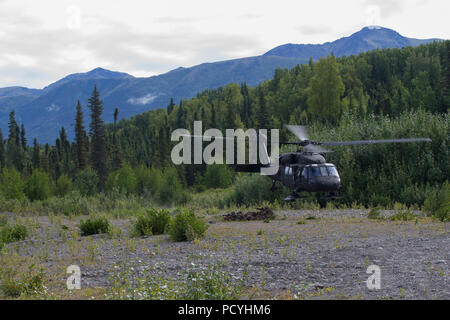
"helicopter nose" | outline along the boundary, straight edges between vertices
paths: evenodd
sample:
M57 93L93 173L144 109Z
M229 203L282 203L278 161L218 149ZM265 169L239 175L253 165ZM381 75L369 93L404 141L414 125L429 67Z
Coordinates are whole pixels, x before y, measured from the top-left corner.
M339 177L328 177L327 181L326 182L326 187L327 191L335 191L340 189L341 188L341 184L340 179Z

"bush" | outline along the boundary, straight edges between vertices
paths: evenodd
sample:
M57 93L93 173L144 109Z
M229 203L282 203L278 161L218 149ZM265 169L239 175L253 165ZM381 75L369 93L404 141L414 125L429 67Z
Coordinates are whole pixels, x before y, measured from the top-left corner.
M442 221L449 221L450 217L450 185L447 180L439 189L434 192L430 192L425 201L424 206L424 210L429 214L436 217Z
M24 240L28 235L28 230L24 225L20 224L15 224L13 227L7 224L1 228L0 231L0 243L4 244L7 243Z
M275 191L270 191L272 183L270 178L258 174L242 175L234 184L232 194L225 199L225 204L229 205L234 204L239 206L242 205L249 206L259 204L264 201L272 202L276 199L280 199L287 195L288 190L284 188L280 188Z
M3 215L0 215L0 227L2 227L6 225L7 225L8 221L7 216Z
M97 191L99 179L95 171L91 168L87 168L82 171L76 176L74 184L74 188L79 191L81 195L86 196L93 196Z
M10 259L6 261L0 261L2 268L0 268L0 290L5 297L17 298L23 296L29 297L32 296L38 296L46 292L44 286L45 274L42 268L37 268L35 264L24 260L22 261L11 261L15 259Z
M14 168L3 168L0 176L1 188L2 195L7 199L16 199L20 201L24 199L24 184L22 180L19 172Z
M111 173L108 178L106 182L106 190L111 191L116 188L120 193L129 194L134 193L136 190L137 183L135 175L132 168L126 163L123 167L116 171Z
M178 174L175 168L167 168L164 172L163 178L163 182L158 193L158 201L162 204L169 205L175 203L181 203L184 197L184 193L181 184L179 180Z
M29 200L33 201L38 200L43 200L47 199L50 195L49 179L46 173L42 171L38 170L34 170L32 174L27 181L25 187L25 193Z
M206 268L194 269L190 268L183 273L183 284L181 294L178 298L184 300L234 300L239 299L243 286L243 282L236 282L233 275L223 270L224 265L216 264L215 265L211 265Z
M29 200L33 201L38 200L43 200L47 199L50 195L49 178L45 172L36 169L28 179L25 186L25 193Z
M161 187L162 183L162 174L161 170L157 169L150 169L143 166L135 168L136 186L136 192L141 195L149 193L153 196L158 192Z
M72 189L72 180L65 174L63 174L57 179L55 189L55 195L61 197L67 195Z
M168 211L163 209L158 211L158 210L153 209L149 211L150 222L152 226L152 230L153 234L157 235L159 234L163 234L165 231L170 222L170 216Z
M370 209L370 210L368 214L368 219L375 219L377 220L382 219L380 209L378 208L374 208Z
M414 213L408 210L404 210L406 211L401 211L390 217L389 220L394 221L410 221L415 219L418 217Z
M80 228L80 232L81 236L86 236L96 234L108 233L110 229L110 225L108 220L104 217L96 217L98 218L94 218L90 219L89 217L86 221L81 220L79 228Z
M195 239L202 238L204 234L208 228L208 224L204 221L196 216L194 212L189 210L177 214L171 221L169 227L169 234L172 240L177 241L191 241Z
M152 231L152 225L150 220L148 216L144 215L139 215L133 225L133 228L131 232L130 231L130 236L134 237L145 236L150 236L153 234Z
M231 185L233 181L233 177L232 173L229 168L225 165L214 164L212 165L208 165L206 169L204 180L203 182L207 188L226 188Z
M170 222L170 216L168 211L163 209L162 210L150 209L147 213L143 215L139 215L137 219L134 224L132 232L131 231L132 236L146 236L163 234Z

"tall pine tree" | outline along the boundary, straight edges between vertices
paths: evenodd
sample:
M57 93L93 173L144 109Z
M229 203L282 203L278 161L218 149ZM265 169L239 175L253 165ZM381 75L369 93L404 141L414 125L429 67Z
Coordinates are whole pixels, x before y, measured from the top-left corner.
M114 171L120 169L122 164L121 155L120 157L120 152L117 140L117 129L118 109L116 108L115 107L114 116L113 138L113 147L112 145L113 151L112 168Z
M26 151L27 147L27 145L26 134L24 125L22 122L21 127L20 135L21 145L23 150Z
M22 155L21 149L20 136L20 130L15 118L15 112L14 110L9 113L9 121L8 125L9 129L9 134L7 144L7 154L6 161L8 166L15 166L20 172L23 168L22 159L21 155Z
M37 140L38 139L34 138L33 145L33 150L32 163L33 169L41 167L40 166L40 147L37 142Z
M103 119L101 118L103 110L103 104L96 86L94 88L91 98L87 101L89 102L88 106L91 111L90 136L91 136L91 161L93 169L95 170L99 178L98 189L99 191L103 191L107 177L107 167L106 162L107 158L106 151L106 128Z
M0 131L0 169L4 167L5 165L5 150L3 136L1 128Z
M86 168L87 164L87 137L83 122L83 114L81 105L79 99L76 107L75 132L76 151L77 157L77 169L81 171Z

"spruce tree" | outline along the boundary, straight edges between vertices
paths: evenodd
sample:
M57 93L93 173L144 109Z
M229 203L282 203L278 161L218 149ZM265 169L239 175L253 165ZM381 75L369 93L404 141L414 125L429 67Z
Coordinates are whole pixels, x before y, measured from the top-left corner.
M62 164L64 172L68 172L69 171L70 163L70 144L68 140L67 139L67 135L64 126L62 126L60 132L60 142L61 146L60 155L60 159L62 162Z
M37 142L37 140L38 139L34 138L33 145L33 150L32 163L33 169L41 167L40 166L40 148Z
M121 155L120 157L120 152L117 140L117 125L118 113L118 109L116 108L114 112L114 117L113 138L113 147L112 145L113 151L112 168L114 171L120 169L122 164Z
M91 98L87 101L89 102L88 106L91 111L90 136L91 136L91 161L93 169L95 170L99 178L98 189L100 192L104 190L104 186L107 178L106 153L106 128L103 119L101 118L103 110L103 104L96 86L94 88Z
M50 146L47 144L45 144L44 149L43 155L41 159L40 158L41 166L42 170L45 171L49 176L50 174L50 166L49 162L50 150Z
M22 161L21 153L22 154L21 150L20 137L20 130L15 118L15 114L14 110L9 113L9 121L8 125L9 129L9 134L7 144L6 161L8 166L15 166L20 172L23 168Z
M5 165L5 149L3 137L1 128L0 130L0 169L4 167Z
M22 122L21 127L20 135L21 145L23 150L26 151L27 147L27 145L26 134L24 125Z
M81 105L79 99L76 108L75 131L76 152L77 156L77 169L80 171L86 168L87 164L87 137L83 122L83 114Z
M258 125L258 129L269 129L269 117L265 99L262 87L258 87L259 101Z
M174 103L173 98L171 98L170 103L167 108L167 112L170 116L171 113L174 109L175 104Z

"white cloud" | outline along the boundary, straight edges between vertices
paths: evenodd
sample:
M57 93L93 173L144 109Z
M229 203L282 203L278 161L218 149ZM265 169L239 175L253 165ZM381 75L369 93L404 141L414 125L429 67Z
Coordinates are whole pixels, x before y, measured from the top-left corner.
M107 1L71 0L50 1L14 0L0 0L0 86L19 85L42 87L70 73L87 71L96 67L109 68L139 76L147 76L166 72L179 66L187 67L202 63L262 54L275 46L286 43L320 43L347 36L368 24L376 24L394 29L406 36L421 38L439 37L449 39L450 21L447 17L450 7L450 2L417 0L413 5L405 1L371 0L349 0L344 3L336 1L308 1L230 0L226 2L167 0L163 2L128 0Z
M54 111L58 111L62 108L60 106L53 103L45 109L47 110L45 111L50 112Z
M145 96L137 98L133 97L128 99L127 102L131 104L140 105L145 105L150 103L155 99L159 96L158 95L154 95L150 93L149 93L145 95Z

